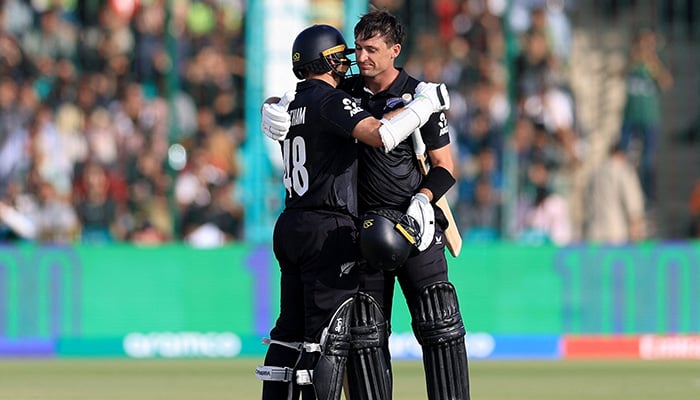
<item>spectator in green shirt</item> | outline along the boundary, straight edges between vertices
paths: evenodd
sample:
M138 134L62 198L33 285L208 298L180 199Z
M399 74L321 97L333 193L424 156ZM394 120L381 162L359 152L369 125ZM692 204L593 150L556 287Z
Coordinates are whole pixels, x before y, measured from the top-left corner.
M639 172L645 197L649 203L653 203L655 199L654 187L655 163L655 158L657 139L661 126L661 92L670 88L673 83L673 77L658 56L657 35L652 29L644 28L637 33L631 49L626 81L626 101L623 116L620 144L625 151L629 150L632 139L638 138L642 145Z

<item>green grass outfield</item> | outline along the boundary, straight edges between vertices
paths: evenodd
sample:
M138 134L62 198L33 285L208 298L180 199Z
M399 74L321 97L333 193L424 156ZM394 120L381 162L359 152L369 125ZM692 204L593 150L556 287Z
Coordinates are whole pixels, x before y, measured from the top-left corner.
M259 399L261 383L254 378L253 370L260 360L250 359L224 360L156 360L140 361L121 359L0 359L0 400L178 400ZM476 361L471 364L472 398L476 400L579 400L630 399L700 400L700 361ZM394 361L394 400L425 400L423 375L420 362L415 361Z

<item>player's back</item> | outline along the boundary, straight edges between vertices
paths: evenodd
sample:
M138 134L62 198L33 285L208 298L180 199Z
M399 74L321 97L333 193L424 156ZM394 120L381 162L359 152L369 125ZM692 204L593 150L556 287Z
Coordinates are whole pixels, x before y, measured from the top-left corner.
M337 211L357 215L357 146L351 132L359 121L370 116L367 112L357 107L352 99L345 93L320 80L312 79L298 83L294 101L290 104L291 128L285 140L280 143L284 166L284 183L287 191L285 203L286 209L313 209Z

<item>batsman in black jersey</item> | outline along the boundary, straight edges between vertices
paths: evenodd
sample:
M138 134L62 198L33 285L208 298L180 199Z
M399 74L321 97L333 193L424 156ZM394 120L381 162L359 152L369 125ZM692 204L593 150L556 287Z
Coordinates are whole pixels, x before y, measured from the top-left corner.
M263 366L256 368L256 376L264 381L262 399L267 400L297 399L300 393L304 399L339 399L350 345L352 314L365 311L382 312L367 308L365 301L355 301L359 286L358 271L357 225L358 213L357 182L358 164L356 140L384 152L389 152L429 119L432 114L447 108L449 101L444 85L429 84L420 87L414 100L403 109L391 114L391 119L375 119L346 93L336 88L350 67L347 54L352 52L336 29L327 25L315 25L301 32L294 41L292 56L294 74L300 79L293 100L290 96L278 103L264 105L284 110L279 114L290 126L288 133L278 137L284 166L285 206L274 227L273 248L281 270L281 301L280 314L266 342L270 345Z
M412 316L412 324L415 336L422 347L428 400L464 400L470 398L468 365L465 341L466 332L461 316L455 290L448 278L443 231L447 223L440 209L434 206L436 224L434 238L430 238L420 251L414 251L401 266L383 273L363 274L363 290L380 299L386 318L390 320L395 278L400 285ZM418 195L425 193L433 205L454 183L452 157L446 115L442 112L433 115L420 130L432 166L425 178L418 167L413 141L406 139L389 153L376 151L368 146L360 145L358 189L360 213L364 214L372 210L388 208L403 211L407 210ZM403 107L407 94L413 93L419 81L409 76L404 70L395 68L393 62L400 52L404 31L399 21L391 14L381 11L372 11L361 18L354 28L356 61L362 76L346 78L341 87L356 99L363 108L379 118L389 112Z
M358 195L360 214L365 217L359 232L364 258L377 268L361 270L361 292L378 301L382 312L376 318L390 320L395 281L398 281L411 313L413 331L423 350L423 359L428 400L465 400L470 398L468 364L465 340L466 331L462 319L455 289L448 279L443 232L447 223L441 210L433 205L455 182L447 121L444 112L433 115L420 129L431 165L429 174L423 177L416 160L413 142L409 139L403 140L390 152L360 144L359 155ZM356 61L361 75L346 78L340 86L363 108L378 118L401 108L422 83L393 65L400 52L405 33L398 19L386 11L375 10L364 15L354 28ZM388 370L389 364L388 340L381 338L369 346L367 341L359 340L350 354L349 375L351 400L391 398L391 372L385 373L385 380L378 382L362 373L368 369ZM377 215L381 214L396 220L408 214L423 222L422 228L430 226L433 211L434 232L424 229L411 254L401 252L389 232L392 228L378 229ZM273 126L266 129L285 133L285 125L263 112L264 120ZM388 335L388 330L374 329L381 335Z

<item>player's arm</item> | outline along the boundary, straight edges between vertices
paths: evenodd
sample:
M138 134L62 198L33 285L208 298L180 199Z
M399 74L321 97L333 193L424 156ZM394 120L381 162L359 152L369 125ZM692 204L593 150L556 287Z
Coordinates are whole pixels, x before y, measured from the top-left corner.
M380 147L384 146L379 130L384 123L389 121L405 110L402 108L388 112L383 117L381 121L375 118L367 118L359 122L352 133L353 137L362 142L374 147ZM404 139L414 131L414 129L408 133ZM397 145L400 141L396 143ZM391 150L390 148L387 152Z
M445 85L429 83L418 88L414 99L404 107L389 114L380 120L372 118L365 118L356 125L352 132L352 136L365 143L375 147L383 147L386 153L390 151L428 121L433 113L443 111L449 108L449 96Z
M445 200L443 196L455 183L453 175L454 165L449 144L449 137L441 135L440 123L433 117L432 124L426 125L425 129L417 130L413 136L414 148L422 173L426 174L416 193L412 197L405 216L402 221L407 232L414 232L415 245L420 252L429 247L433 240L435 231L435 217L433 204L442 209L447 219L451 221L451 213L448 206L444 204ZM433 148L427 151L427 155L430 160L431 169L426 167L424 154L426 145L422 133L426 133ZM451 253L453 248L449 239L447 243ZM440 120L444 121L444 116L440 114Z

